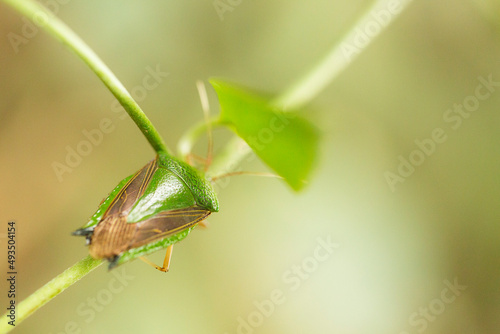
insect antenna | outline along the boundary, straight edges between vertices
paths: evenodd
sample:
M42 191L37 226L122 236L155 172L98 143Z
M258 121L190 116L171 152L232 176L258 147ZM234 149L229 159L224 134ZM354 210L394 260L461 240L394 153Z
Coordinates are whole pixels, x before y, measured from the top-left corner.
M269 177L282 179L284 178L280 176L275 174L263 172L258 172L240 171L236 171L234 172L229 172L211 177L210 180L213 182L217 181L216 180L228 177L240 175L249 175L254 176Z
M213 156L213 141L212 128L210 120L210 108L206 88L204 83L199 79L196 83L197 88L200 99L205 121L206 123L208 141L207 156L205 162L204 171L207 171L210 166L212 162Z

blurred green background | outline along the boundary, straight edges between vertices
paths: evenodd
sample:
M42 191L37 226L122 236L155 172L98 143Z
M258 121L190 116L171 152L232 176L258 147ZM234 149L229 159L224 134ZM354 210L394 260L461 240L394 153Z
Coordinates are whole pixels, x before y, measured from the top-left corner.
M309 115L324 133L321 162L307 190L296 195L282 182L268 178L236 177L219 193L221 212L210 217L210 229L197 230L175 247L170 272L164 275L137 260L109 273L103 265L63 293L16 328L15 333L389 333L497 333L500 329L500 155L499 89L495 91L455 130L442 119L447 110L475 93L482 77L500 81L499 6L496 1L445 0L441 1L415 1L360 57L312 102ZM113 96L79 59L42 30L15 51L8 39L9 33L22 34L26 20L0 2L0 208L1 234L6 232L8 219L18 222L18 296L22 299L87 254L83 239L70 236L70 232L84 224L100 202L119 180L139 169L155 154L131 121L112 110ZM351 26L371 1L243 1L220 19L211 1L149 1L65 1L56 7L60 17L92 47L130 90L141 86L149 68L158 68L169 74L139 102L172 149L188 126L203 119L194 81L216 76L261 90L279 93L309 70ZM429 138L435 128L442 128L448 138L392 192L383 173L397 171L400 155L407 158L417 147L414 141ZM96 129L103 118L111 118L114 128L71 173L64 174L60 183L52 167L54 161L64 163L68 146L74 149L85 138L82 131ZM340 244L324 262L311 262L320 238ZM282 291L284 301L259 319L257 304L270 298L272 290ZM215 131L216 152L231 137L226 130ZM294 266L304 266L312 272L302 278L290 272ZM445 281L468 287L453 296ZM243 164L244 170L266 170L258 161ZM126 285L116 283L115 275L126 271ZM208 90L213 110L218 110L214 91ZM241 318L258 326L239 329ZM150 258L160 264L164 253L160 252ZM7 305L3 279L1 305ZM0 270L6 272L6 260L1 260ZM300 288L286 280L293 276ZM203 155L204 141L196 149Z

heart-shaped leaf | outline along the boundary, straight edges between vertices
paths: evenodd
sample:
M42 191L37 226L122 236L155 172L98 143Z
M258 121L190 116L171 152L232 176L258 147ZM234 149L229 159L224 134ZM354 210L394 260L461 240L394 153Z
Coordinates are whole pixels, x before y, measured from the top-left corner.
M301 190L310 174L317 158L319 142L319 130L307 120L297 115L297 111L284 111L272 106L267 98L239 87L213 78L210 82L216 91L218 96L221 109L220 119L222 123L228 126L250 146L253 150L268 166L285 179L288 184L295 190Z

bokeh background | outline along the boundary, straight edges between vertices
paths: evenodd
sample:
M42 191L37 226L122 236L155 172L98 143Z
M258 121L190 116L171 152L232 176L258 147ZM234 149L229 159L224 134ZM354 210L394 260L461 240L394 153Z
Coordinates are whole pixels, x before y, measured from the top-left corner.
M476 92L480 76L500 81L500 38L498 1L445 0L441 1L415 1L378 39L310 104L308 115L324 132L321 161L307 190L296 195L282 182L269 178L235 177L219 194L221 212L211 217L209 230L197 230L175 247L170 273L163 274L136 260L116 270L132 278L118 285L103 265L56 298L15 329L15 333L386 333L497 333L500 329L500 155L499 86L455 131L443 119L443 113ZM18 296L22 299L87 254L83 238L70 237L70 232L84 224L105 195L121 180L148 162L155 154L130 120L113 111L113 96L79 59L42 30L15 50L9 41L9 32L21 35L25 23L19 14L0 2L0 233L5 233L8 219L18 222ZM308 71L347 31L371 1L243 1L219 18L212 1L148 1L66 1L56 6L58 15L99 54L129 90L141 86L149 68L158 68L169 74L139 102L172 149L186 129L203 118L194 82L216 76L277 95ZM434 129L442 127L448 138L392 192L383 173L396 173L400 155L407 158L417 147L414 141L429 138ZM82 131L96 129L103 118L111 118L114 128L60 183L51 165L65 160L67 147L75 148L85 138ZM283 291L284 301L252 328L238 328L241 319L256 321L257 304L270 297L273 290ZM319 244L317 238L336 242L340 246L325 260L312 269L310 259ZM289 270L304 263L311 271L296 290L282 277L292 277ZM444 281L466 286L450 304L441 296L453 297ZM232 135L222 130L215 132L216 152ZM245 171L266 170L258 161L243 164ZM218 112L215 92L208 90L213 111ZM160 264L164 256L162 251L150 258ZM2 279L1 308L7 300ZM206 142L201 141L196 150L203 155ZM3 254L0 271L7 272Z

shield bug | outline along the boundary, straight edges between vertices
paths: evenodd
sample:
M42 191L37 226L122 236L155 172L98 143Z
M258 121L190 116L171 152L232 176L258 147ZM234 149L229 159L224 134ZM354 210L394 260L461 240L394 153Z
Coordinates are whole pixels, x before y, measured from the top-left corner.
M86 225L77 230L72 234L86 237L90 255L95 259L108 259L110 269L129 260L139 257L161 271L168 271L169 263L173 244L185 238L190 231L212 213L219 210L218 200L210 182L194 168L183 162L164 153L159 153L157 157L137 172L121 181L102 203ZM163 268L141 257L168 246Z

